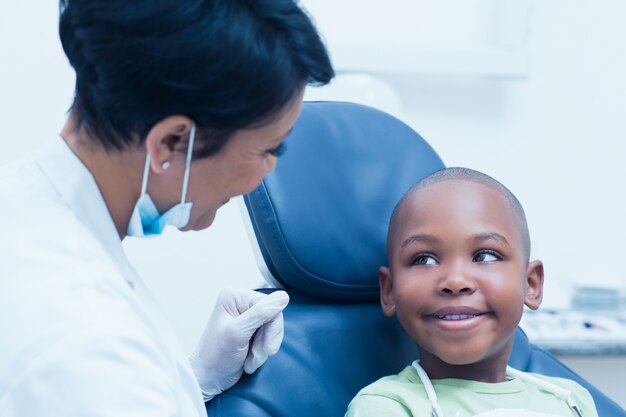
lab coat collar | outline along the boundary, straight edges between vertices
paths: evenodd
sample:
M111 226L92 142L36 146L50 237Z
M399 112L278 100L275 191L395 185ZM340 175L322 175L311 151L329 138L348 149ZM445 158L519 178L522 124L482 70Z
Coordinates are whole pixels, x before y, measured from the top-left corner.
M122 275L148 310L151 318L147 320L163 338L163 343L167 345L176 356L175 360L179 367L179 372L187 374L181 380L190 396L195 397L193 402L199 416L207 415L194 373L181 346L174 332L161 312L156 302L143 282L129 263L124 252L116 227L93 175L63 140L59 139L40 152L35 158L35 162L45 174L61 197L73 212L79 221L84 224L111 258L120 271Z
M35 157L35 161L49 179L54 187L76 216L79 221L84 224L116 264L129 284L133 287L137 276L127 260L115 225L102 195L92 174L61 137L45 148Z

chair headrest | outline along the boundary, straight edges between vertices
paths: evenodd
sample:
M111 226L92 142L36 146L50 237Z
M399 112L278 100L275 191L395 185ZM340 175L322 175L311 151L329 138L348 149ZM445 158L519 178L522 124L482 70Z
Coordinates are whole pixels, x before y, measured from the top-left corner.
M277 281L284 286L314 297L347 301L372 300L378 298L378 267L387 264L385 249L388 220L395 204L406 191L421 178L445 166L438 155L415 131L394 117L372 108L352 103L328 102L308 102L303 105L301 114L285 143L287 152L280 159L274 172L266 176L260 186L244 198L259 246L267 267Z

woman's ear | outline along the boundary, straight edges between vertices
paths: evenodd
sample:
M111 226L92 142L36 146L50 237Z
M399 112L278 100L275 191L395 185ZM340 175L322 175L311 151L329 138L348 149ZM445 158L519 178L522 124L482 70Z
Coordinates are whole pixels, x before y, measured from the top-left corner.
M393 284L391 273L389 268L383 266L379 268L379 277L380 299L381 306L384 314L388 317L392 317L395 313L395 304L393 296L392 288Z
M542 301L543 295L544 270L542 261L536 260L529 263L526 276L526 291L524 303L528 307L533 310L538 309Z
M153 172L158 173L164 172L177 154L186 149L193 121L189 117L181 115L173 115L165 118L156 123L150 130L146 138L145 145L147 151L151 157L151 168Z

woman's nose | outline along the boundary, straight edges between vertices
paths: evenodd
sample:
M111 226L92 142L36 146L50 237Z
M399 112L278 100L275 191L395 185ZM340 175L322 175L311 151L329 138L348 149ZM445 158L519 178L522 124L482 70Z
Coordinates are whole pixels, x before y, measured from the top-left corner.
M269 155L266 160L265 163L266 173L269 173L273 171L276 165L277 157L273 155Z

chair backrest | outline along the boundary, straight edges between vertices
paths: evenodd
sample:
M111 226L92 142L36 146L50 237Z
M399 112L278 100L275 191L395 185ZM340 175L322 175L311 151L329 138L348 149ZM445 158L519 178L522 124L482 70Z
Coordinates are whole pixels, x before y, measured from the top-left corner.
M287 151L278 164L276 170L265 178L259 188L246 196L245 200L262 256L274 279L290 293L291 301L285 312L285 337L280 351L252 375L245 375L237 385L207 404L208 416L342 417L349 402L359 389L385 375L397 373L417 357L417 349L395 320L384 317L378 303L377 269L386 263L385 244L388 220L394 205L407 189L421 178L445 166L438 155L418 134L402 122L383 112L357 104L330 102L311 102L304 105L301 115L286 141ZM617 406L546 352L529 343L524 333L519 328L510 364L519 369L574 378L590 388L598 404L601 416L626 416Z

